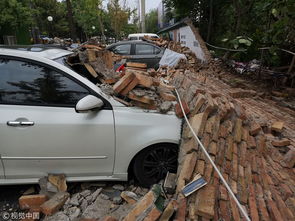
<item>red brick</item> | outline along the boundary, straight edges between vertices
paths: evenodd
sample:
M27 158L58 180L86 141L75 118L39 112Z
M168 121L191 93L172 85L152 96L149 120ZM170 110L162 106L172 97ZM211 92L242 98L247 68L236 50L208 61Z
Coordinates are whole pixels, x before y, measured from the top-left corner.
M197 136L201 136L203 135L204 127L205 127L208 115L204 112L202 113L197 114L190 119L191 124L193 129Z
M182 114L182 110L179 103L178 102L175 106L175 114L180 118L184 117L183 112ZM186 101L182 100L181 101L185 114L188 115L186 114L190 113L190 110L188 105Z
M271 130L274 131L278 132L282 132L282 130L284 126L284 122L274 122L271 127Z
M202 105L205 103L206 99L204 95L199 93L197 96L197 101L196 101L194 109L192 113L195 114L197 114L199 111Z
M207 122L205 128L205 132L209 133L210 134L214 133L213 132L213 128L216 120L216 115L215 115L211 117L207 120Z
M178 200L178 209L177 209L174 221L186 221L186 214L187 204L187 200L186 198L182 198Z
M244 107L238 103L235 103L234 108L235 112L240 119L245 120L246 120L246 112Z
M196 198L196 207L197 205L196 214L197 214L208 219L210 219L214 217L215 205L215 195L216 187L212 185L207 184L204 188L200 189L197 197Z
M188 215L187 219L188 218L191 220L197 220L197 215L195 213L195 208L196 210L195 205L194 203L190 203L188 207ZM163 221L165 220L161 220L159 221ZM166 220L168 220L167 218Z
M245 169L245 179L247 186L253 185L252 184L252 175L251 164L248 163Z
M120 93L121 94L125 96L134 88L138 85L139 81L139 80L135 77Z
M278 147L282 147L290 145L290 140L286 139L282 139L280 140L274 140L271 142L273 146Z
M237 186L237 182L233 180L232 179L230 184L232 185L230 185L233 192L236 194L238 193Z
M197 163L196 168L196 172L200 173L203 177L205 170L205 161L201 160L198 160Z
M232 167L232 173L231 175L233 176L231 176L233 180L237 181L238 177L238 156L235 154L233 154Z
M270 198L266 199L268 209L270 213L270 216L271 220L277 221L281 221L284 220L276 205L273 200L269 197Z
M217 153L217 146L216 142L211 142L209 146L209 151L208 152L213 155L215 156Z
M234 133L234 140L239 143L240 141L241 143L242 137L242 120L238 118L238 120L237 118L235 122Z
M213 170L213 167L211 163L206 163L205 171L204 175L204 179L209 183L209 182L211 179L212 174Z
M162 213L163 212L156 208L158 207L154 206L152 209L147 215L143 221L154 221L158 220L158 219L161 215Z
M256 196L255 192L254 187L252 184L249 188L249 204L250 216L252 221L259 221L259 217L256 201Z
M107 216L103 218L103 221L117 221L117 219L113 217L109 216Z
M113 90L117 93L120 93L135 77L136 76L132 73L127 73L113 86Z
M256 142L254 137L252 136L248 136L247 143L249 148L256 148Z
M241 202L244 204L247 204L248 196L247 186L246 185L244 171L244 166L243 168L240 164L239 166L239 180L238 178L239 186L239 195L238 193Z
M195 139L196 138L191 138L186 142L184 143L183 148L184 152L186 153L190 153L194 151L198 151L198 144Z
M154 185L150 191L141 199L131 211L127 214L123 220L123 221L127 221L136 220L136 216L137 217L144 212L144 211L153 206L154 202L156 201L158 196L157 196L156 192L160 191L159 190L159 185Z
M160 95L163 100L168 101L176 101L177 100L175 96L171 93L164 92L160 92Z
M222 138L221 137L218 141L218 149L219 149L216 162L219 166L223 165L223 163L225 159L224 155L225 149L225 140Z
M260 212L260 219L264 221L269 221L270 219L266 206L263 196L263 191L260 185L258 184L256 184L257 199L259 212Z
M46 195L41 195L41 194L39 195L31 195L21 196L19 199L19 205L21 210L31 209L38 208L45 202L49 199L48 198Z
M250 127L250 132L249 130L250 135L254 136L258 134L261 130L261 129L260 125L255 122L251 122Z
M246 161L248 157L247 150L247 146L246 141L245 143L244 141L240 143L239 148L240 149L239 154L240 164L244 167L246 167Z
M226 221L228 220L232 220L231 219L230 213L227 201L221 200L219 201L220 209L219 207L220 212L219 214L220 218L221 218Z
M230 135L229 135L226 140L226 151L225 153L226 159L231 160L232 160L233 150L233 137Z
M162 214L160 218L160 221L165 221L170 219L170 218L178 207L178 204L176 200L173 199L171 200L170 201L165 209Z
M143 95L145 96L138 96L134 93L133 92L129 92L128 97L132 100L140 102L146 104L153 104L155 103L154 99L149 96Z
M58 211L64 204L67 199L69 198L70 194L66 192L58 192L49 200L44 203L40 206L41 208L42 213L44 213L46 215L51 215Z
M258 151L261 153L265 152L266 148L266 146L265 137L261 135L262 136L258 136L256 142Z
M220 198L222 200L228 200L228 192L224 185L222 183L220 186L219 184Z
M231 207L232 215L233 220L238 221L240 221L240 216L238 208L235 202L231 196L230 199L230 203Z
M219 133L220 123L220 119L219 115L216 115L215 122L212 129L212 140L213 140L217 142L218 141Z
M242 139L243 141L247 141L249 136L249 130L247 128L243 127L242 130Z
M294 216L291 211L287 206L280 196L278 192L279 191L276 191L273 187L272 189L272 196L273 196L275 201L278 206L278 208L281 214L284 218L284 220L294 220Z
M294 194L293 193L290 189L285 183L281 182L280 185L281 192L283 196L283 200L285 201L290 197Z
M143 86L149 88L154 84L153 78L143 74L137 73L135 73L135 75L138 80L138 84Z
M195 167L197 158L197 154L196 152L192 152L192 153L186 155L185 158L183 166L180 173L180 177L184 179L186 181L190 181Z

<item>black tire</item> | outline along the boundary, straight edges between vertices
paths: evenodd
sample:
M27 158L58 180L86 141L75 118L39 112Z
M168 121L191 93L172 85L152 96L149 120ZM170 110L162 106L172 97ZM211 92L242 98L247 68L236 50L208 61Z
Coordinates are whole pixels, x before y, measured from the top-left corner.
M163 143L165 144L160 144L152 146L142 151L137 155L135 159L133 168L135 176L139 182L143 187L149 187L153 184L158 182L165 177L168 171L172 173L176 173L178 164L178 146L174 144L169 144Z

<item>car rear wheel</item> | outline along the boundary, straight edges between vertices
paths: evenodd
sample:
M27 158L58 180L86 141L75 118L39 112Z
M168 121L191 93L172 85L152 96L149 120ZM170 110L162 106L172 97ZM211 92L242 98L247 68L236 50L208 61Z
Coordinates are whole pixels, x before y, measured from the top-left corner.
M142 186L147 187L151 186L153 184L158 182L165 177L168 171L172 173L177 173L178 149L177 145L171 144L158 144L160 145L153 146L144 150L137 155L135 159L134 166L134 173L137 179Z

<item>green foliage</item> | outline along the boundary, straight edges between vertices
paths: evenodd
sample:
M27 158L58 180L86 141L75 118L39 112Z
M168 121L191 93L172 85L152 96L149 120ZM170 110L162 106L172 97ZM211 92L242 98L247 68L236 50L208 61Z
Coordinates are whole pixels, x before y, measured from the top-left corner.
M133 26L129 26L128 28L128 21L133 12L128 8L122 7L120 4L119 0L110 0L107 7L110 18L110 21L111 27L114 31L116 38L119 39L126 35L127 34L123 31L125 30L129 30L127 29Z
M295 7L294 0L234 0L230 1L218 0L202 0L198 1L184 0L164 0L170 12L174 13L169 17L183 18L189 16L195 23L199 27L201 35L212 44L219 46L234 48L243 48L247 49L247 53L232 53L233 56L243 60L247 60L255 58L260 58L260 52L259 48L267 46L271 46L276 53L272 52L268 53L268 60L270 64L278 64L286 61L283 59L279 59L277 48L282 48L291 50L295 50ZM210 26L212 32L207 32ZM243 38L238 39L238 36L243 36ZM210 17L210 9L212 9L212 13ZM212 19L210 24L210 19Z
M41 32L41 33L52 36L65 36L70 37L69 34L69 27L67 17L66 5L65 2L59 2L55 0L31 0L31 5L34 10L33 17L33 25L38 27ZM47 19L48 15L53 17L53 21L49 22Z
M151 10L147 15L146 13L146 20L145 18L146 24L146 31L149 33L157 33L159 31L158 24L158 13L157 9L153 9L155 10Z
M81 27L84 32L90 35L95 34L97 34L102 27L101 27L99 22L99 18L103 13L102 9L101 8L102 1L100 0L72 0L73 11L74 13L74 17L80 27ZM94 25L95 29L92 28Z
M31 23L32 21L32 10L28 5L28 0L1 0L0 3L0 12L1 10L0 17L0 32L3 27L7 27L8 26L11 28L15 29L20 26L25 26Z

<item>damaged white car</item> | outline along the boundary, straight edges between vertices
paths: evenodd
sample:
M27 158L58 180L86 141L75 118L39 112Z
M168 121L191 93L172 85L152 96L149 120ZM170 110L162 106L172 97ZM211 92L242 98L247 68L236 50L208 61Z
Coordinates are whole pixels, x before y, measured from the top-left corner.
M120 180L124 181L128 180L128 173L133 174L142 185L148 186L164 177L168 171L173 172L177 170L178 147L181 131L181 120L176 117L174 113L160 114L153 111L146 112L142 109L134 107L127 107L106 95L95 84L64 65L55 61L72 53L61 49L46 49L26 50L7 49L1 48L0 54L0 184L37 183L39 178L51 173L64 173L69 181Z

